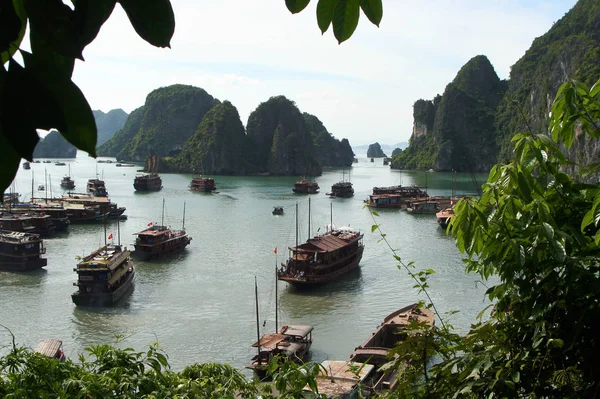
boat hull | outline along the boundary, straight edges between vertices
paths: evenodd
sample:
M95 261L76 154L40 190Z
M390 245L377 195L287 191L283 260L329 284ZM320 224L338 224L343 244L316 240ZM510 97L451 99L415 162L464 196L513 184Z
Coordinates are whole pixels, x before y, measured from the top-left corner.
M184 250L186 246L190 244L192 238L186 236L185 239L169 242L165 242L161 244L154 246L141 245L137 244L134 245L135 249L133 255L142 260L149 260L156 259L176 253Z
M135 268L131 265L131 272L128 273L125 281L115 290L111 292L87 294L77 291L72 294L72 300L75 305L80 306L98 306L100 307L113 305L123 298L126 294L130 292L130 289L133 285L135 274Z
M40 258L33 260L11 261L0 259L0 271L18 271L16 272L25 271L30 271L39 269L47 266L47 258Z

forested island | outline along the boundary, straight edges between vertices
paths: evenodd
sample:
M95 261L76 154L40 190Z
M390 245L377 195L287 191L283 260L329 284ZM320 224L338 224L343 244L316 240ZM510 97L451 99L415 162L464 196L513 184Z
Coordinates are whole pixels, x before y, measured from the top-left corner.
M294 102L283 96L275 96L260 104L250 115L245 129L235 106L231 102L218 100L199 87L178 84L157 89L149 94L144 105L131 113L122 129L97 149L100 156L112 156L125 161L143 161L151 152L161 157L160 171L233 175L263 174L268 175L321 175L323 166L352 166L354 154L347 139L337 140L316 116L301 112Z
M497 162L504 162L513 158L511 139L516 132L546 133L550 107L560 85L571 79L577 79L589 85L600 75L600 15L597 10L598 4L592 0L581 0L545 34L535 40L529 50L511 67L510 80L500 80L489 60L483 55L476 56L467 62L457 74L454 80L446 86L444 93L431 100L417 100L413 107L413 129L409 147L393 157L392 168L403 169L438 170L468 172L486 172ZM584 142L580 142L569 152L573 156L579 156L591 163L598 151L593 150Z

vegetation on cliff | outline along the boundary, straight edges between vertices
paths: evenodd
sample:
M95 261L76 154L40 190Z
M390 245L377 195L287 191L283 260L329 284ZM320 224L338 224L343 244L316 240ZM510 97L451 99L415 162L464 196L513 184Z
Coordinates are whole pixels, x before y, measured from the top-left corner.
M101 145L108 140L118 131L122 129L128 117L127 113L121 109L114 109L106 113L100 110L93 110L93 113L96 124L98 134L97 135L97 146Z
M367 157L374 158L384 158L388 156L383 152L383 151L380 144L378 142L371 144L370 144L367 151Z
M322 171L321 167L315 157L315 152L310 132L302 114L297 107L294 102L283 96L276 96L261 104L250 114L247 125L248 148L249 162L257 168L259 172L275 175L320 175Z
M99 149L102 155L115 156L119 159L128 160L145 160L150 152L162 157L177 153L189 138L193 135L205 114L214 106L220 104L218 100L209 95L205 90L193 86L177 84L154 90L148 95L144 106L132 113L124 129L107 142Z
M494 163L496 154L494 130L495 110L506 89L506 84L499 79L487 57L480 55L473 58L461 68L454 80L446 88L442 97L436 97L433 101L419 100L413 106L414 126L409 148L393 157L392 168L405 169L426 169L468 171L488 171Z
M33 153L33 158L76 158L77 148L70 143L56 130L51 130L45 137L38 142Z
M129 114L127 119L123 128L114 134L113 137L98 147L97 152L99 156L105 156L116 157L132 140L139 130L144 114L144 108L143 106L136 109Z
M315 152L315 157L321 166L348 167L353 164L354 154L348 140L345 138L341 140L336 139L326 128L320 120L315 116L305 112L303 116L311 135Z
M237 175L252 172L251 167L246 160L246 140L245 131L237 110L228 100L212 108L204 117L193 135L185 144L181 152L175 157L164 158L161 170L174 171L190 171L205 174L228 174Z
M536 39L526 54L511 67L510 79L506 82L499 81L490 63L482 56L475 57L463 67L451 84L447 86L443 98L436 102L416 101L413 112L414 124L410 147L392 161L392 168L423 169L488 171L495 161L506 161L512 158L511 138L516 132L529 131L536 133L546 132L551 101L560 85L575 77L588 84L600 74L600 3L593 0L580 0L565 16L555 23L547 33ZM584 144L571 150L571 155L584 156L592 162L597 151ZM436 109L433 125L430 120L432 106Z

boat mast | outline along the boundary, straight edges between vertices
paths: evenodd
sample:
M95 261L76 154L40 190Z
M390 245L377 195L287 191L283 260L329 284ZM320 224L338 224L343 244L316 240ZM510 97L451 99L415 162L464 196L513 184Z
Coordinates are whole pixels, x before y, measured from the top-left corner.
M298 246L298 202L296 202L296 235L296 249Z
M106 220L106 213L104 213L103 220L104 230L104 234L105 248L107 245L107 237Z
M278 287L277 268L277 252L275 252L275 333L278 333Z
M118 242L119 248L121 244L120 243L120 216L117 216L117 228Z
M31 187L32 189L31 194L31 198L30 202L33 203L34 201L34 170L32 170L32 180Z
M184 200L183 215L182 230L185 230L185 213L186 207L186 203Z
M260 335L259 318L258 297L258 293L256 275L255 278L255 295L256 315L256 322L257 336L257 340L258 356L260 356Z
M311 200L309 196L308 205L308 236L307 240L310 240L311 236L310 230L311 226Z
M52 175L48 175L48 179L50 184L49 183L50 189L51 199L53 196L52 189L51 176Z
M45 188L48 186L47 181L47 170L45 167L45 187L44 185L45 196L46 204L47 202L47 194L48 190Z
M165 204L165 200L163 197L162 210L162 215L161 222L161 226L164 226L164 210Z
M333 203L331 201L330 203L330 228L332 232L333 230L332 213L332 207Z

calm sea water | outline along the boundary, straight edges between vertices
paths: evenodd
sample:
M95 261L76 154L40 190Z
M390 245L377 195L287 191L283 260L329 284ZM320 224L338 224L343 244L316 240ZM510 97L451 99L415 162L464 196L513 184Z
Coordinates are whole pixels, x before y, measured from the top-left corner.
M181 228L184 202L186 206L185 228L193 240L185 252L164 260L136 263L137 273L133 293L114 307L98 309L78 308L71 301L77 258L94 250L104 243L104 225L72 225L68 234L46 239L48 266L43 270L26 274L0 272L0 323L12 331L18 344L35 347L42 338L59 338L63 340L66 354L74 358L89 344L115 343L115 334L126 336L119 345L142 350L156 340L168 353L172 367L179 370L187 364L212 361L230 364L242 369L255 352L250 346L256 339L254 277L258 282L261 333L275 330L275 268L288 254L287 248L295 244L295 207L298 203L300 243L308 237L308 196L294 194L291 189L297 177L214 177L220 194L206 194L187 191L191 175L179 174L162 175L164 189L154 193L135 193L132 184L137 168L117 167L113 164L100 164L83 153L75 160L67 160L78 191L84 190L87 179L98 175L104 178L111 199L127 209L128 220L120 223L120 242L133 248L134 233L144 229L150 221L161 222L162 199L165 198L165 225ZM388 313L420 299L407 272L399 269L390 250L370 228L378 222L392 246L406 263L415 262L417 269L432 268L438 272L430 280L430 293L440 311L460 310L450 318L458 329L466 329L486 303L478 276L465 274L461 256L451 239L439 228L433 215L412 215L400 210L384 210L374 219L362 203L373 187L399 184L427 186L431 195L448 195L452 193L453 175L448 173L399 172L364 157L349 170L356 196L348 199L331 199L324 194L349 171L328 168L317 179L322 193L311 196L311 234L324 231L331 217L335 225L349 225L364 232L365 249L360 270L339 282L308 292L299 292L283 283L278 284L279 324L313 324L312 360L346 359L357 345L362 343ZM14 183L25 201L31 196L31 179L34 175L35 196L44 196L37 188L49 174L48 195L62 195L59 184L68 167L33 162L29 171L20 169ZM472 194L475 190L470 175L454 175L456 194ZM10 334L0 329L0 347L10 344ZM285 215L273 216L271 211L276 204L284 207ZM107 234L117 235L116 221L107 225ZM486 176L478 175L479 183L483 182Z

